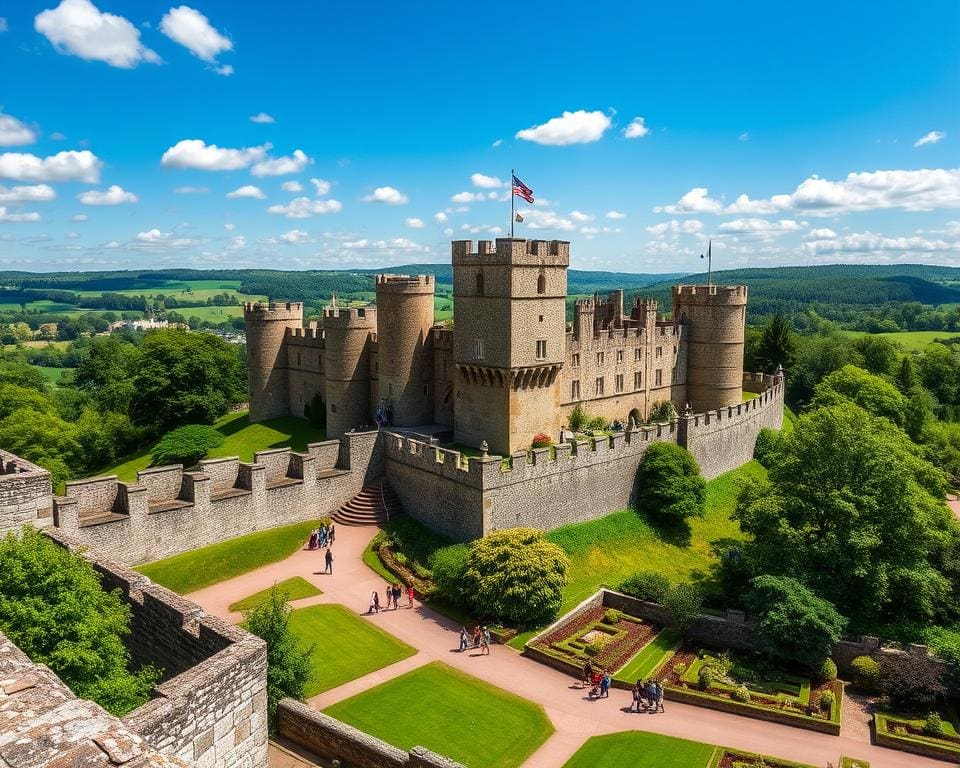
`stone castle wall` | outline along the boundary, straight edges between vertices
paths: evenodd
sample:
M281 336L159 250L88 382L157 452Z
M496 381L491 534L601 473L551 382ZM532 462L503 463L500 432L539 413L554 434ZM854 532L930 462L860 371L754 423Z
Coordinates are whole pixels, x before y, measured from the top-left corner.
M10 531L16 532L25 524L44 526L52 521L52 488L50 472L8 452L0 450L0 538Z
M120 483L114 475L67 483L65 496L54 499L54 517L56 528L104 555L129 565L147 562L249 533L330 515L359 492L364 484L384 473L377 433L350 433L341 440L311 444L303 454L285 448L257 452L251 464L234 458L203 460L196 471L186 471L179 465L141 470L136 483Z

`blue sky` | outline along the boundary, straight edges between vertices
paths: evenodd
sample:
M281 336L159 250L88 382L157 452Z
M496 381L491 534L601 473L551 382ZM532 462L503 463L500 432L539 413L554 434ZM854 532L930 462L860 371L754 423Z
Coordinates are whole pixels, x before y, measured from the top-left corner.
M960 262L960 3L934 2L683 4L528 2L472 4L188 1L186 6L143 0L19 0L0 7L0 269L58 270L163 267L351 268L449 260L449 240L502 236L509 225L508 175L512 166L539 198L533 207L522 202L518 236L569 239L575 268L649 272L697 270L708 238L713 238L715 267L848 262Z

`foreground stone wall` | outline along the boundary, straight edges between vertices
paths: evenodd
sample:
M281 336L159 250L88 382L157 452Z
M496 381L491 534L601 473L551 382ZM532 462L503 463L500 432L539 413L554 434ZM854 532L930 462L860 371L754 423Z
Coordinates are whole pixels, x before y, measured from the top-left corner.
M0 537L11 531L16 532L25 524L45 526L52 522L52 493L51 476L48 471L6 451L0 450Z
M57 528L101 554L128 565L144 563L259 530L269 529L331 514L360 491L363 485L384 474L378 432L346 434L341 440L311 444L304 454L284 448L257 452L252 463L241 462L236 458L203 460L196 471L186 471L179 465L153 468L139 472L137 483L124 483L111 476L67 482L65 496L54 498L54 521Z
M132 614L131 633L127 640L133 668L152 663L165 671L153 699L124 717L122 723L151 747L199 768L263 768L267 767L266 647L263 641L239 628L205 614L199 606L152 582L138 573L92 553L61 532L51 529L47 533L55 542L86 558L100 575L105 589L119 589Z
M408 751L401 750L340 721L326 715L292 699L282 699L278 706L278 726L280 735L326 760L339 760L343 768L464 768L463 765L418 746Z

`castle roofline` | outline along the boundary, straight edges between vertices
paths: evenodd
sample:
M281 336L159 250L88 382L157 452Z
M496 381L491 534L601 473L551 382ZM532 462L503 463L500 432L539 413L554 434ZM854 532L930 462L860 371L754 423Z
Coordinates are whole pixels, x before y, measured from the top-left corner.
M497 238L495 242L484 240L477 241L476 250L473 249L473 241L469 240L452 241L451 246L453 266L496 264L569 266L569 241L555 240L529 240L522 238Z

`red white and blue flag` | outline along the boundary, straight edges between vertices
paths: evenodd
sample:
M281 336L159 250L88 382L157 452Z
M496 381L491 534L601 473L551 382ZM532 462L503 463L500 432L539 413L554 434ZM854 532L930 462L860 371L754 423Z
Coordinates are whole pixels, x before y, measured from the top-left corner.
M514 196L519 196L529 203L534 203L534 192L514 175L512 175L512 187Z

